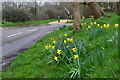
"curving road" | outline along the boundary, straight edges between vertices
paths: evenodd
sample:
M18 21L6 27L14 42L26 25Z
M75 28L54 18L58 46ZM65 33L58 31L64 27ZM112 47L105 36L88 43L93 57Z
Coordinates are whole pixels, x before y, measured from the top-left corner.
M17 28L12 29L2 30L0 32L2 32L2 46L0 46L2 49L2 55L0 56L0 60L2 57L3 62L5 58L11 56L18 54L20 49L24 49L29 47L36 42L36 40L42 39L41 38L55 30L59 29L59 27L65 25L69 25L67 24L54 24L50 25L46 24L47 25L35 26L31 27Z

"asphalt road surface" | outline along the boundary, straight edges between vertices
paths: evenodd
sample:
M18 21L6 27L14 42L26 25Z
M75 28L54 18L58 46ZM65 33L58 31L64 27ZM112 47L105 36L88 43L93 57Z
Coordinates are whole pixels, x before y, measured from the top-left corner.
M3 60L7 57L17 54L20 49L24 49L31 46L32 45L36 42L36 40L42 39L41 38L55 30L59 29L60 26L66 25L68 24L53 24L51 25L44 25L38 26L28 27L18 28L3 30L1 30L2 34L2 46L0 46L2 49L2 56L0 56L0 60L2 57L2 61Z

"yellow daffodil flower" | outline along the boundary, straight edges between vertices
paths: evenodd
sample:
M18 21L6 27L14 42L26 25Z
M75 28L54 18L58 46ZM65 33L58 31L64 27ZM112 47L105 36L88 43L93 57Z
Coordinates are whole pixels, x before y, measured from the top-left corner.
M97 24L95 21L94 24Z
M89 29L91 26L88 26Z
M82 17L83 20L85 17Z
M65 38L67 35L68 34L64 34Z
M97 24L97 26L100 26L100 24Z
M54 45L56 42L57 41L53 41Z
M48 45L49 48L51 48L51 45Z
M74 59L77 59L78 57L78 55L74 55Z
M105 23L104 26L103 24L104 28L108 28L108 27Z
M94 17L92 14L91 17Z
M58 48L57 53L60 55L62 52L62 50L59 50Z
M77 52L77 48L75 47L76 48L72 48L73 53L74 52Z
M92 21L90 24L91 25L93 25Z
M116 24L115 23L114 27L118 27L120 25Z
M70 41L70 38L67 38L67 41Z
M58 61L58 57L55 56L54 59L56 61Z
M99 27L102 28L103 28L103 26Z
M56 48L54 47L56 46L52 46L52 49Z
M69 48L69 46L66 46L66 48Z
M83 24L86 25L86 23Z
M81 25L84 25L82 22Z
M68 41L73 42L73 38L72 38Z
M49 46L45 46L45 49L49 49Z
M109 25L111 24L107 24L107 27L111 26Z
M54 38L51 38L51 40L54 40Z
M65 39L64 41L65 45L67 42Z

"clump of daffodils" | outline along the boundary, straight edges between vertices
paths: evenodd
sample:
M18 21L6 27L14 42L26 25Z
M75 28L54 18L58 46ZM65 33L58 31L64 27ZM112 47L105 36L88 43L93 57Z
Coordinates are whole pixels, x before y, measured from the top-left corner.
M56 46L48 45L44 47L46 48L44 49L49 49L50 48L54 49L55 47Z
M73 42L74 41L73 38L67 38L67 41Z

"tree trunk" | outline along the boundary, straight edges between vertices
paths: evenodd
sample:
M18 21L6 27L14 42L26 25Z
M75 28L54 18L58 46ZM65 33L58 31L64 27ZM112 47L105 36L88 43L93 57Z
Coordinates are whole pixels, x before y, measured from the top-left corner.
M118 4L117 8L118 6L118 14L120 17L120 4L119 6L120 2L119 0Z
M73 4L73 9L74 21L74 30L79 31L81 29L80 24L81 23L80 18L81 18L80 13L80 9L79 2L75 2L71 3Z
M105 16L106 15L104 11L102 9L97 3L91 2L87 4L91 11L95 19L99 18L101 16Z

